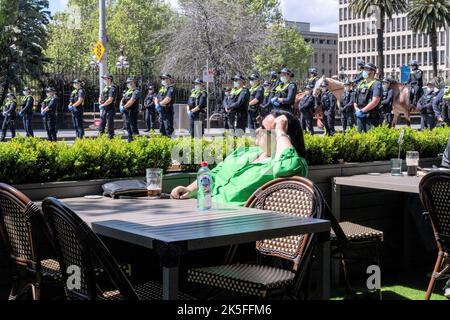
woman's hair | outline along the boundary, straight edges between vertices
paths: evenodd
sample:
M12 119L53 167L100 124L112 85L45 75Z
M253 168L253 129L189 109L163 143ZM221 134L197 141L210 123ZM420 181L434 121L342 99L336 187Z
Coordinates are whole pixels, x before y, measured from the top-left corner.
M300 121L290 112L278 109L272 111L272 114L275 118L284 115L288 120L288 127L287 134L289 135L291 142L297 153L301 157L306 158L306 152L304 139L303 132Z

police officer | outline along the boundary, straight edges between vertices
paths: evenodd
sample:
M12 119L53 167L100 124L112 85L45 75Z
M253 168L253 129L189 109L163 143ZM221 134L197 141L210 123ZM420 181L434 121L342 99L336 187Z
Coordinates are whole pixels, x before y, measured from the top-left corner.
M138 124L139 103L140 95L140 91L137 85L137 80L133 77L129 77L126 82L127 86L127 90L122 98L120 106L120 112L124 114L125 118L125 122L128 135L127 136L128 142L131 142L133 139L133 135L139 135Z
M335 133L335 124L334 126L335 118L335 113L337 105L337 100L333 93L329 90L327 81L323 81L321 85L321 104L323 109L324 115L324 124L326 131L326 135L333 136Z
M417 108L421 113L421 130L426 128L430 130L434 129L436 125L436 120L433 108L433 100L435 97L435 90L434 92L435 86L432 81L428 81L427 86L426 92L420 99L417 104Z
M173 106L175 101L175 90L173 78L171 75L166 73L160 77L161 81L161 87L155 100L155 106L156 110L159 114L160 122L161 125L160 130L161 134L165 136L172 136L174 129L174 110Z
M191 92L191 95L188 100L189 111L188 112L189 116L190 124L189 130L192 138L196 136L200 135L198 131L198 125L201 129L201 134L202 136L204 133L203 118L207 105L207 98L208 100L207 92L204 85L204 81L198 78L191 83L195 85Z
M444 107L444 100L443 100L445 93L445 88L442 88L436 95L432 102L433 110L434 112L438 122L441 123L447 118L447 113Z
M295 75L286 67L279 72L280 78L280 83L275 89L274 96L271 101L274 108L278 108L286 111L293 112L293 107L295 103L295 99L297 94L297 85L292 79Z
M21 109L19 113L23 120L23 123L24 127L27 137L34 137L34 133L32 127L33 110L34 104L34 99L31 93L31 89L27 87L23 89L23 94L25 98L21 104Z
M144 106L144 117L147 128L144 132L148 132L152 130L155 130L156 126L156 112L154 100L156 96L156 94L153 85L149 85L147 95L145 98L143 106Z
M236 121L236 129L241 130L241 134L245 133L245 129L247 122L247 108L249 103L250 95L248 88L244 86L245 79L242 75L238 74L231 78L233 82L233 88L230 93L230 98L231 102L228 107L230 120L231 122L235 117Z
M364 68L366 64L364 60L360 59L357 59L357 63L359 71L359 72L355 78L353 82L353 86L354 85L356 89L363 80L364 80L363 75Z
M230 113L229 105L232 103L230 95L231 93L231 88L227 87L223 88L224 94L222 105L222 109L223 107L222 113L224 124L225 129L228 130L234 130L235 128L235 121L234 114Z
M258 119L260 112L260 107L263 102L264 98L264 89L260 82L260 77L256 74L252 74L249 78L249 88L250 96L247 115L248 119L248 123L247 125L251 133L255 133L253 131L259 127L257 118Z
M423 71L419 69L419 65L417 60L411 60L410 64L411 66L411 71L410 78L408 82L409 85L410 83L411 88L410 99L410 103L412 106L416 106L419 100L423 94Z
M269 81L265 81L263 84L264 92L264 96L262 104L260 106L260 118L264 118L271 113L272 109L271 99L273 96L273 90L272 83Z
M301 119L301 124L304 131L308 130L313 136L314 132L314 126L313 122L315 106L315 98L313 94L314 87L312 85L308 85L305 89L305 94L301 100L300 99L299 108Z
M279 83L279 79L278 72L276 71L271 71L269 74L269 81L271 84L271 86L273 89L277 87Z
M2 128L2 133L0 141L4 142L5 140L6 142L6 137L7 129L9 128L11 132L11 138L14 138L16 134L15 124L16 116L16 110L17 106L16 97L13 93L9 93L8 92L6 101L3 107L3 114L4 118Z
M318 74L318 72L316 68L311 68L307 71L309 72L309 77L307 80L307 86L315 88L316 83L319 79Z
M391 127L393 118L392 117L392 110L393 106L394 92L392 88L391 87L391 79L387 78L384 78L382 82L383 90L380 106L380 110L381 120L384 123L388 124L389 127Z
M70 102L68 108L70 112L71 110L72 116L73 126L75 130L77 138L81 139L84 137L83 116L84 110L83 110L85 98L85 94L82 81L77 79L72 82L74 89L71 94L70 98Z
M442 98L443 102L442 103L443 107L441 108L446 112L444 112L446 116L445 117L443 120L447 122L448 125L450 125L450 85L445 88L444 89L443 97Z
M347 79L344 83L344 91L341 97L339 110L340 114L343 131L344 132L349 128L353 128L355 124L354 112L355 94L353 90L353 85L351 81Z
M118 92L118 88L113 82L113 76L109 74L106 74L101 77L104 81L104 88L99 99L100 107L99 105L100 113L100 120L99 133L104 135L107 126L108 136L111 140L115 134L114 120L116 111L115 106L117 100Z
M364 68L363 75L364 80L357 86L355 102L355 115L357 120L358 132L367 132L374 126L380 126L380 116L378 106L381 100L382 94L382 84L375 78L377 67L371 63L367 63Z
M48 140L54 142L58 141L57 140L56 115L58 103L57 98L55 94L55 90L52 86L46 89L46 93L47 97L43 102L41 108L41 115L43 119L45 128L47 132Z

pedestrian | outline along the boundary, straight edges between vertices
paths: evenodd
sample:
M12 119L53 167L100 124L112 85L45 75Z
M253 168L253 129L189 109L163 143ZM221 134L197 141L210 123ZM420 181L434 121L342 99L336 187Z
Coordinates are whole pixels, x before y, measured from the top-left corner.
M266 80L263 84L264 92L264 96L262 104L260 106L260 115L262 119L263 119L271 113L272 109L271 99L272 99L274 93L273 92L272 82Z
M84 111L85 93L82 81L77 79L72 82L74 90L72 92L70 96L70 102L68 108L70 112L71 110L72 115L72 119L73 125L77 138L82 139L85 133L84 131L83 118Z
M55 89L53 87L49 87L46 89L46 93L47 97L44 100L41 107L41 115L43 119L45 129L47 133L48 140L52 142L56 142L57 140L56 112L58 105L58 101L55 93Z
M349 129L353 128L355 125L354 108L355 98L355 94L353 90L353 83L347 79L344 83L344 91L341 97L339 111L340 111L341 123L343 128L343 132L345 132Z
M421 130L425 129L433 130L436 125L436 117L433 108L433 101L436 95L435 90L435 86L432 81L428 81L426 91L424 95L420 98L418 102L417 107L421 114Z
M126 82L127 86L127 90L122 98L120 106L120 112L124 114L125 118L125 122L127 131L127 135L128 143L132 141L134 135L139 135L138 124L139 102L140 96L140 91L137 85L137 80L133 77L129 77Z
M8 93L6 97L6 101L3 107L3 114L4 118L2 126L2 134L0 140L2 142L6 141L6 136L8 128L9 129L11 133L11 138L14 138L16 135L16 130L15 126L16 116L17 101L16 97L14 93L10 92L11 93Z
M410 64L411 68L411 72L410 77L408 81L408 83L410 86L410 104L413 106L417 106L417 104L423 94L423 71L419 68L419 64L417 60L411 60Z
M279 109L290 112L293 112L293 107L295 103L295 99L297 94L297 87L296 83L292 80L294 76L293 72L290 71L289 68L285 67L279 72L280 80L280 84L275 88L275 92L274 96L271 101L272 105L275 109Z
M313 120L314 122L315 102L315 98L313 94L314 87L312 85L308 85L305 89L305 94L301 100L300 99L299 108L301 120L301 126L304 131L308 130L314 136L314 125Z
M248 89L245 85L245 79L243 75L237 74L231 79L233 82L233 88L230 93L230 102L231 102L228 106L229 113L232 114L231 119L235 118L236 122L235 129L240 130L240 135L244 135L247 122L247 110L250 97L250 93Z
M143 131L145 132L149 132L155 130L157 126L156 121L157 120L155 104L154 102L156 95L153 85L149 85L147 90L147 94L144 100L143 109L144 107L144 118L147 129Z
M359 71L359 72L356 76L353 81L353 84L355 88L358 88L359 84L364 80L363 74L364 72L364 68L366 64L364 60L360 59L357 59L357 63L356 61Z
M333 93L329 90L327 81L323 81L321 85L321 103L323 110L324 116L323 120L327 135L332 136L335 134L335 114L337 106L337 100Z
M25 87L23 91L24 100L21 104L21 106L19 114L22 118L23 119L23 123L27 138L28 137L34 137L34 133L32 128L32 124L34 103L34 97L32 96L31 89L27 87Z
M174 129L174 113L175 91L174 82L173 78L170 74L166 73L160 76L161 82L161 87L154 101L156 110L159 114L160 124L160 131L162 135L167 136L172 136Z
M115 108L118 94L118 88L113 82L113 76L109 74L104 74L102 78L104 82L104 88L99 99L100 107L99 105L100 113L100 120L99 133L104 135L106 127L107 129L109 139L114 138L115 132L114 120L116 112Z
M381 121L385 124L386 124L390 127L391 127L393 119L392 112L393 109L394 91L391 87L391 79L387 78L384 78L382 82L383 90L382 96L380 104L380 109Z
M192 138L204 135L204 125L203 127L204 114L207 107L207 101L208 97L207 92L205 89L205 84L203 80L196 78L192 83L194 87L191 92L191 96L188 100L189 111L188 111L190 123L189 130L190 134ZM200 130L197 129L200 127Z
M259 126L258 122L258 118L260 115L260 107L263 102L264 98L264 89L261 84L261 80L259 74L252 74L249 78L249 88L250 96L249 103L247 111L247 126L253 136L255 131Z

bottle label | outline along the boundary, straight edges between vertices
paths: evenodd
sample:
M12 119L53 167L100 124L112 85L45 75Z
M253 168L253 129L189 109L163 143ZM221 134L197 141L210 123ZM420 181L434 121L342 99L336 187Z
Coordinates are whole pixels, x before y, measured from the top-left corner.
M210 192L211 190L211 177L207 175L205 175L200 177L201 189L202 187L203 192Z

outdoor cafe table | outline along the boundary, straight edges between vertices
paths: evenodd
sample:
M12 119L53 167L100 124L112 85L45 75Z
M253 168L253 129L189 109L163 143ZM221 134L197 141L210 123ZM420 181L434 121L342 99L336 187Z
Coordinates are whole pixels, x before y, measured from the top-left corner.
M160 255L163 274L163 300L175 300L178 295L178 276L179 257L189 251L252 242L263 239L289 236L310 233L317 233L319 237L318 249L320 280L320 297L328 300L330 293L330 257L329 236L331 227L329 221L309 218L300 218L282 214L248 208L225 206L208 211L197 211L195 200L155 200L125 199L113 200L109 198L96 199L76 198L62 200L85 221L97 234L155 250Z
M393 176L389 173L379 174L368 174L343 177L334 177L332 185L332 211L335 217L340 221L341 209L341 194L343 186L365 188L413 194L419 194L419 183L424 175L420 171L420 175L416 176L407 176L406 172L399 176ZM411 249L407 238L410 233L411 223L408 213L404 211L404 227L405 229L403 243L403 264L406 269L408 267L411 254Z

